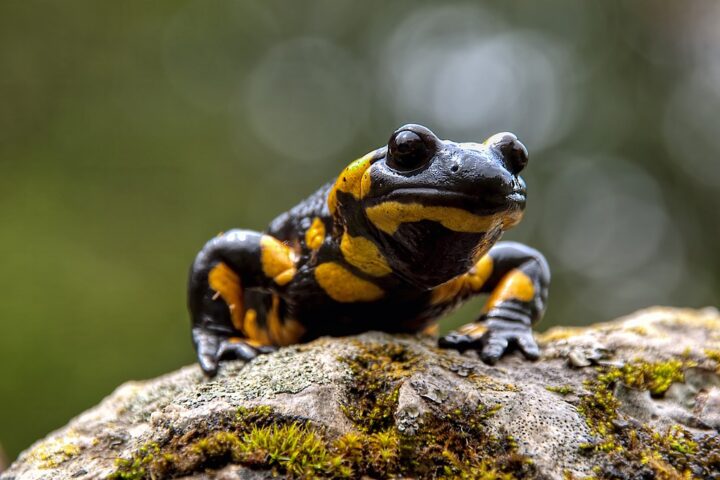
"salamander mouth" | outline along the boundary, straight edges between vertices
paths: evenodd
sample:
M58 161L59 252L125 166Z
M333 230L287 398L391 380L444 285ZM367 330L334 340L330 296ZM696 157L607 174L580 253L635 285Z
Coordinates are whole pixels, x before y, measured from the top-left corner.
M427 206L436 206L453 207L479 214L489 214L510 209L524 208L526 200L525 192L517 190L505 195L499 195L495 193L487 195L472 195L455 191L449 191L433 188L414 187L410 188L400 188L380 197L370 200L371 205L391 201L395 201L403 203L420 203Z

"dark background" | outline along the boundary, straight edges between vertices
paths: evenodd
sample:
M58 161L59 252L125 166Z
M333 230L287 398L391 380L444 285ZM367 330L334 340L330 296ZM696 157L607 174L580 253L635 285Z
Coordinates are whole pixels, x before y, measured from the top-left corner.
M643 1L437 2L321 0L297 2L259 1L47 2L12 0L0 2L0 443L11 458L33 441L101 399L122 381L152 377L194 361L184 303L187 268L198 248L213 235L234 226L258 229L337 173L353 159L385 143L393 129L406 122L424 123L445 139L481 141L498 130L516 132L532 152L528 169L529 205L525 221L506 237L526 242L546 252L554 272L550 306L542 328L557 324L581 325L612 318L652 304L699 306L718 304L720 155L720 4L712 0L681 2ZM478 313L477 302L453 318L455 324Z

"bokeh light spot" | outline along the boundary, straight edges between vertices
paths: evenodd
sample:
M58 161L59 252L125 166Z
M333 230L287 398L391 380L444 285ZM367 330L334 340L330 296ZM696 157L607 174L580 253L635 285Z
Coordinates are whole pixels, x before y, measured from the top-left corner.
M408 118L419 119L441 126L450 134L476 140L478 135L504 130L514 131L537 151L558 140L566 130L574 103L572 90L566 83L571 62L565 49L547 35L510 30L500 34L496 33L499 23L478 7L421 8L398 25L385 50L382 71L386 74L387 89L394 105L395 115L401 122Z
M318 38L299 38L283 43L271 50L253 71L244 97L247 107L247 121L255 133L266 145L290 159L308 162L328 159L349 144L367 120L367 89L360 68L349 53L327 40Z

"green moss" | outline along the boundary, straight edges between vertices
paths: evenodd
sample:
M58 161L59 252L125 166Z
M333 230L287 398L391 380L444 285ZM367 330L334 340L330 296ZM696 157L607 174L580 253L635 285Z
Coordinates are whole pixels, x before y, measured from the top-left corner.
M662 433L647 425L629 423L617 412L622 403L614 394L618 382L634 388L648 391L655 396L661 396L673 383L684 381L684 369L695 366L691 361L670 360L665 362L652 363L641 361L632 362L620 368L612 367L601 368L595 378L586 382L585 386L589 393L581 397L578 410L585 418L592 432L597 438L596 442L582 446L582 450L589 455L596 455L599 464L595 472L598 478L659 478L676 479L706 477L720 469L720 439L712 435L696 438L680 425L674 425Z
M29 458L36 460L41 468L50 469L55 468L79 454L83 448L75 432L71 431L66 436L46 439L41 442L32 448L28 454Z
M347 461L353 473L352 478L367 476L375 478L401 477L451 479L483 479L487 480L525 478L533 478L536 472L533 464L527 457L517 454L517 446L511 437L498 438L489 434L484 427L485 421L499 409L500 405L486 406L480 405L474 409L456 409L439 416L435 413L426 415L422 418L420 430L412 435L401 434L394 428L374 433L352 432L338 439L333 448Z
M155 443L148 443L139 449L133 457L129 459L117 459L116 462L117 469L113 474L109 476L109 479L128 480L138 480L146 478L149 468L153 468L160 453L159 446Z
M394 419L400 386L403 380L423 368L418 355L399 344L358 344L358 353L342 359L349 367L353 380L347 387L348 402L342 407L357 429L338 438L330 438L324 430L304 421L279 417L268 407L241 408L233 422L216 426L214 431L192 431L163 445L149 444L142 448L130 459L118 460L118 469L110 478L136 480L150 478L174 478L232 464L272 470L273 474L289 478L388 478L399 477L455 479L507 480L536 477L536 469L530 459L517 453L517 446L513 438L491 435L486 426L487 420L501 408L499 404L453 407L442 404L429 406L433 410L418 417L418 427L412 435L398 431Z
M535 470L529 459L517 454L517 446L512 439L492 437L485 429L485 421L499 409L500 405L479 405L475 408L463 407L447 411L440 405L431 406L435 410L418 419L418 429L411 434L399 432L395 427L394 415L397 408L399 391L402 381L425 367L417 354L400 344L356 344L358 354L340 359L349 366L353 379L347 391L348 402L343 406L344 412L360 431L338 440L343 457L356 460L352 467L355 474L384 478L397 475L424 478L479 478L487 480L533 477ZM487 387L505 391L513 387L468 372L468 381L483 382Z
M559 394L563 396L567 395L572 394L574 393L574 389L572 387L566 386L547 386L545 387L548 391Z
M716 364L715 368L715 372L720 375L720 350L705 349L705 356Z
M424 417L419 431L414 435L401 436L401 462L407 469L400 472L407 476L416 476L420 478L467 478L500 479L535 478L536 470L530 459L517 453L517 443L510 437L498 437L490 433L486 426L487 422L502 406L498 404L492 405L479 404L476 408L463 407L447 412L437 411Z
M257 426L238 424L236 431L217 431L182 445L170 444L162 447L154 443L146 444L131 458L117 461L117 471L108 478L128 480L177 477L230 464L238 464L253 468L272 469L274 473L289 478L359 478L363 476L385 478L403 475L424 478L475 478L489 480L509 480L517 478L530 478L536 473L531 461L516 453L517 446L511 438L495 438L484 431L483 422L497 411L498 406L481 406L472 411L455 411L442 418L426 418L421 432L414 436L402 436L393 428L375 432L351 432L333 441L326 438L320 430L306 423L297 422Z
M710 359L716 362L720 363L720 350L705 349L705 355Z
M143 446L131 459L117 461L118 468L110 479L136 480L150 478L170 478L194 473L209 468L218 468L228 464L236 464L273 470L290 478L315 478L320 477L349 478L352 473L345 460L336 450L332 449L320 433L305 423L295 423L260 426L238 426L237 431L218 431L181 446L169 445L161 449L156 443Z
M362 431L371 433L385 430L394 424L393 416L396 409L401 381L422 368L419 362L419 356L400 344L367 344L358 342L354 344L360 353L339 359L347 364L354 378L347 392L348 402L342 405L343 413Z
M639 361L627 364L621 368L611 369L607 374L608 378L600 381L608 381L621 380L625 385L642 390L649 390L654 396L662 395L673 383L680 382L684 382L684 370L696 364L691 362L672 359L667 361L654 363Z

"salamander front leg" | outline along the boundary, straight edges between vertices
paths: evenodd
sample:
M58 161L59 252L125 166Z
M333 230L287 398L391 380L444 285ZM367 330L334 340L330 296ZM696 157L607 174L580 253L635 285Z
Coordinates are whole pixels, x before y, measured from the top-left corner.
M291 280L296 271L290 249L275 238L255 232L242 230L232 230L209 241L198 254L191 268L188 290L188 305L192 322L192 338L201 368L208 376L215 376L221 359L238 359L249 360L261 353L266 353L275 349L264 327L259 325L255 312L244 308L244 289L253 288L276 292Z
M491 293L479 319L440 339L440 346L461 350L476 349L484 362L494 364L508 351L518 348L525 357L531 360L539 358L540 352L532 333L532 326L540 320L545 311L550 279L549 268L545 259L539 252L524 245L513 242L501 242L490 250L484 262L491 273L477 293Z

